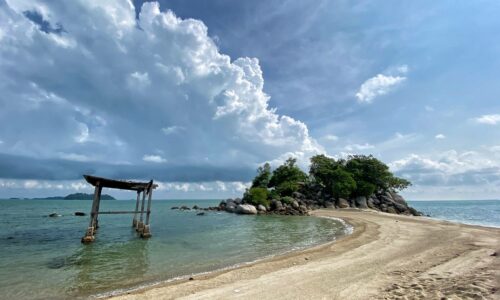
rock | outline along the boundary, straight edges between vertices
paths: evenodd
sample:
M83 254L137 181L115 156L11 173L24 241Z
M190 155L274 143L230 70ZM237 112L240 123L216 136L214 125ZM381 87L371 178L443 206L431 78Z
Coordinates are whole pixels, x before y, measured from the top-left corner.
M387 208L387 212L389 213L396 214L398 213L396 209L394 207L390 206Z
M265 206L261 204L260 204L257 206L257 210L261 212L266 212L267 210Z
M171 207L171 210L179 209L180 208L176 206L172 206L174 207Z
M393 202L393 204L395 208L399 213L403 213L407 211L408 209L409 208L405 205L399 204L401 203Z
M183 210L192 210L190 208L184 205L185 206L182 206L178 209Z
M293 192L292 195L293 198L298 199L305 199L305 197L302 193L298 192Z
M282 201L276 200L275 199L271 201L271 210L282 210L283 208L283 204L280 202Z
M205 214L205 212L200 212L195 215L200 216L206 215Z
M194 210L198 210L200 208L196 205L195 205L191 208Z
M373 198L369 198L368 200L367 198L367 204L368 208L373 209L377 209L374 203Z
M291 205L294 209L298 209L299 208L299 204L298 201L294 200L295 201L292 201Z
M225 211L228 212L232 213L236 212L236 205L233 203L230 204L225 207Z
M355 198L355 202L357 207L363 209L364 209L368 208L367 204L367 200L365 196L359 196Z
M56 213L52 213L47 216L49 217L61 217L61 215Z
M403 197L398 194L394 192L389 192L389 193L391 196L393 201L400 204L407 206L407 202L405 201Z
M236 207L236 213L241 214L257 214L257 210L255 206L248 204L241 204Z
M234 201L234 203L239 204L243 203L242 202L242 199L240 198L235 198Z
M87 215L83 212L80 212L78 211L73 214L76 216L84 216Z
M324 207L327 208L335 208L335 206L334 202L326 201L325 200Z
M337 207L342 208L348 208L349 206L349 202L345 199L343 198L339 198L337 201Z

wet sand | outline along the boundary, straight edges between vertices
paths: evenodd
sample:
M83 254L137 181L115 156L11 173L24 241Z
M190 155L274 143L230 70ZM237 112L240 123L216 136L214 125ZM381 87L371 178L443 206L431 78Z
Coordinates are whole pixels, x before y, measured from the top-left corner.
M401 216L370 211L348 210L317 210L312 213L316 216L341 218L355 227L353 233L335 242L298 252L291 253L230 270L215 272L188 280L162 284L116 297L120 299L392 299L500 299L500 229L459 224L419 217Z

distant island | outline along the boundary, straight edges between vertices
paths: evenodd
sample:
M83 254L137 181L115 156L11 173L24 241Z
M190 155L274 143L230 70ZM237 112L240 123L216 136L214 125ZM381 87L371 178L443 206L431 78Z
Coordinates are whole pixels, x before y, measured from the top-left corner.
M92 200L94 195L93 194L79 193L74 193L66 196L54 196L42 198L30 198L33 200ZM106 194L102 194L104 195L101 195L101 200L116 200L115 198L110 195ZM18 198L10 198L13 199L20 199Z

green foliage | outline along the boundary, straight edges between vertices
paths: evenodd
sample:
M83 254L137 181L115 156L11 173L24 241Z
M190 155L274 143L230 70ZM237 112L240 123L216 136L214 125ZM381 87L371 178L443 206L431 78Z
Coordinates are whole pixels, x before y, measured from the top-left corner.
M404 179L396 177L389 171L389 167L379 160L370 155L371 156L361 155L354 155L349 157L346 163L346 170L350 172L357 183L356 195L360 195L367 196L370 191L372 191L370 194L376 191L385 191L390 190L394 191L403 189L412 184Z
M280 198L280 200L283 204L287 204L291 205L295 200L294 198L287 196Z
M260 204L265 205L263 206L269 207L270 203L268 199L268 192L267 188L257 187L253 187L246 191L244 198L245 202L249 203L256 206Z
M300 168L296 166L296 158L289 158L285 163L277 168L273 173L269 183L269 187L275 187L276 191L281 196L291 196L294 192L298 191L301 185L308 180L307 176Z
M265 164L257 169L257 176L253 179L251 188L256 187L267 188L269 184L271 177L271 168L269 164L270 163L265 163Z
M337 198L348 198L357 188L357 184L350 173L345 170L344 167L340 167L335 170L331 172L331 180L333 183L330 188L333 195Z

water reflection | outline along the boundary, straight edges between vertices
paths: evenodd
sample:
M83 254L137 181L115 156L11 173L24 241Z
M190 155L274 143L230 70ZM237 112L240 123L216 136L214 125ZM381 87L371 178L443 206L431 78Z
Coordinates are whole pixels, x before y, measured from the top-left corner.
M136 239L120 243L96 243L89 245L84 245L66 260L69 264L68 267L72 268L76 273L69 285L69 294L83 296L98 292L108 291L109 287L124 287L136 284L143 278L149 268L148 241Z

